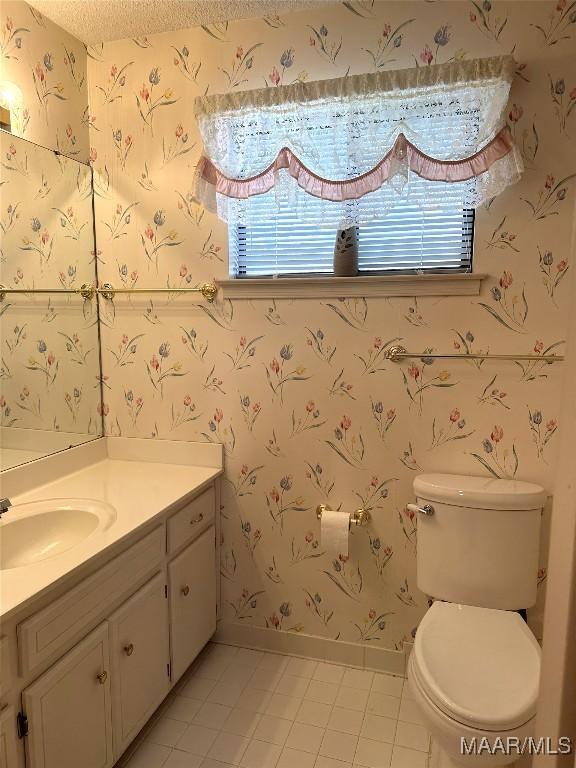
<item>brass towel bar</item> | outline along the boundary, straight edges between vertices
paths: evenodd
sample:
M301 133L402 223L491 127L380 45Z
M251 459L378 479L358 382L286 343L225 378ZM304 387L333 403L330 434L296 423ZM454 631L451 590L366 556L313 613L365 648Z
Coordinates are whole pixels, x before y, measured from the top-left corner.
M85 282L79 289L55 288L36 288L32 289L18 288L10 288L0 284L0 302L4 301L7 294L70 294L79 295L86 300L91 300L95 295L99 295L108 300L112 300L116 294L138 294L161 293L200 293L208 302L213 302L218 292L217 286L212 283L205 283L198 287L168 288L114 288L111 284L107 283L97 286Z
M423 352L417 353L409 352L403 347L399 345L394 345L386 350L385 357L392 362L400 362L406 359L447 359L470 360L496 360L519 361L539 361L549 363L560 362L564 361L564 355L514 354L505 354L473 353L469 354L451 353L442 354Z

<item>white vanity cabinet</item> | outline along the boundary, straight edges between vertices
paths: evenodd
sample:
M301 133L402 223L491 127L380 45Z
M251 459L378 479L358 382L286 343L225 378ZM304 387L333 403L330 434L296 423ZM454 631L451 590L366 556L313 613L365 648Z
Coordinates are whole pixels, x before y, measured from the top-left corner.
M114 762L113 749L111 691L108 624L104 622L100 625L32 684L22 692L23 707L28 719L29 732L26 741L27 765L37 768L94 768L111 768Z
M215 529L212 525L168 565L169 579L172 639L172 675L174 683L180 678L215 631L216 627L216 579L207 579L205 575L215 573Z
M110 556L84 571L81 578L71 575L69 585L62 585L54 597L41 597L4 628L0 641L0 664L10 660L0 682L0 768L43 768L112 768L213 634L217 611L216 526L217 492L213 483L179 509L159 514L148 527L136 533ZM17 735L17 715L21 738Z
M125 749L140 730L167 694L170 687L170 663L168 613L165 575L160 572L118 609L110 618L111 673L114 721L114 757L119 758Z

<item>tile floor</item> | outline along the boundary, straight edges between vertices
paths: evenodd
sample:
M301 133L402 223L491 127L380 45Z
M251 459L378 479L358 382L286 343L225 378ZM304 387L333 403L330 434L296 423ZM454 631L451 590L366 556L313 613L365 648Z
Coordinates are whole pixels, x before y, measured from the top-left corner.
M135 750L124 765L128 768L335 768L427 768L430 739L403 678L333 664L210 643L190 671L175 689L144 733Z

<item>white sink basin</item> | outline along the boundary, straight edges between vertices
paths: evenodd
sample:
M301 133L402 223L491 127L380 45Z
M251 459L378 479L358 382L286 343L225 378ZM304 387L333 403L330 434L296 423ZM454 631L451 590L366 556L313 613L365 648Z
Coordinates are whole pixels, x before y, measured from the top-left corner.
M59 555L84 541L90 537L109 528L116 518L116 511L111 505L91 499L69 498L65 499L50 499L13 506L5 513L0 523L0 571L34 564Z

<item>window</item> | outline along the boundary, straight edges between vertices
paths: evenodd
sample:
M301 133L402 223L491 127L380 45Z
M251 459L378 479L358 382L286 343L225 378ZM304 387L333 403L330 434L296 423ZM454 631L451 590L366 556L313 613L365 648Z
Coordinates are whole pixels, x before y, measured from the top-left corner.
M383 218L362 224L357 228L359 249L359 271L364 274L383 274L449 272L471 272L472 266L474 210L465 208L455 200L452 209L428 207L423 208L413 203L400 203ZM230 272L232 276L243 278L331 274L336 229L299 221L295 213L286 205L280 212L276 211L267 217L263 211L262 222L247 226L237 225L229 227Z
M360 277L352 291L362 290L362 284L378 291L406 291L404 274L428 275L421 283L429 293L442 283L461 286L479 280L471 273L475 209L521 178L522 158L504 117L516 64L510 55L413 69L379 72L243 92L197 97L194 106L205 148L194 173L193 198L229 225L231 283L245 283L232 291L245 297L252 291L246 278L331 275L336 231L354 226L358 234ZM262 289L274 282L277 294L288 292L291 281L260 280ZM306 291L331 284L331 280L300 281ZM398 278L385 281L368 279L372 274L390 274ZM335 281L325 294L342 285Z

